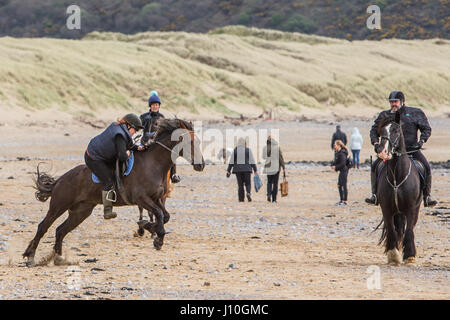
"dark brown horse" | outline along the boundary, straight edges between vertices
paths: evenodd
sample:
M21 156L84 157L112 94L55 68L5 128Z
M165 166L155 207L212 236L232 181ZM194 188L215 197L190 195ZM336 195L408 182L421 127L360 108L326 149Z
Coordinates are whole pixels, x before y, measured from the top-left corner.
M135 153L134 167L130 174L122 179L122 185L126 193L127 203L119 194L115 206L137 205L152 212L156 221L145 226L147 230L157 235L153 243L155 248L159 250L163 244L165 232L164 225L170 218L162 200L167 190L167 173L177 157L181 156L191 163L195 171L202 171L205 166L198 139L196 139L192 124L178 119L161 119L158 124L155 142L144 151ZM34 256L40 240L57 218L68 210L69 216L56 230L56 236L53 253L48 259L54 258L55 265L65 264L62 255L62 242L65 236L85 220L92 212L95 206L102 203L101 191L103 185L94 183L91 178L92 171L85 165L79 165L57 179L45 174L40 173L38 167L36 180L36 198L44 203L51 196L49 209L46 216L39 224L36 235L30 242L23 255L27 260L27 265L34 266Z
M379 179L377 195L383 215L383 229L379 244L384 242L388 263L397 264L401 264L401 259L398 245L402 243L403 251L403 260L406 264L415 262L416 251L414 239L414 228L418 220L419 212L422 199L422 193L419 173L416 167L412 162L407 153L401 126L400 115L398 112L393 123L388 118L380 123L379 128L379 134L381 138L380 144L377 152L382 152L385 164L380 174Z

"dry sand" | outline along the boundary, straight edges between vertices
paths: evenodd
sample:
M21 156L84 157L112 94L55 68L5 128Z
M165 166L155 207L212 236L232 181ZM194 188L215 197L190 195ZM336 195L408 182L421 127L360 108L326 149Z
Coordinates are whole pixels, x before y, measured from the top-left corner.
M142 238L133 237L139 212L136 207L117 208L118 218L111 221L102 220L102 206L95 207L93 215L64 239L63 254L70 260L79 262L78 266L65 267L55 266L25 268L21 256L48 209L48 204L35 201L31 175L43 158L53 174L60 175L82 162L82 155L90 138L101 131L69 119L45 121L45 126L31 114L21 120L23 129L18 130L9 123L0 127L0 299L449 299L450 260L449 256L450 170L434 169L433 194L440 202L439 209L422 209L416 229L417 263L413 265L389 266L382 248L377 244L381 231L371 232L381 219L380 207L366 206L363 199L369 195L369 170L367 166L351 171L349 177L349 206L344 208L334 206L338 199L337 174L325 166L291 164L287 166L290 194L274 205L266 201L264 189L257 193L253 192L254 202L238 204L235 178L226 179L224 165L208 165L202 173L195 172L190 166L180 165L178 170L183 179L176 187L166 205L172 216L165 229L169 232L162 251L155 251L149 233ZM335 122L266 122L253 123L252 128L280 128L281 144L287 161L310 160L331 160L330 140ZM430 118L434 134L427 145L425 153L430 161L445 161L450 159L450 119ZM367 141L370 122L342 120L343 129L349 134L354 126L358 126L366 142L361 155L363 161L371 154ZM57 220L42 239L36 255L37 260L51 251L56 228L66 218L66 214ZM380 289L368 290L367 280L372 274L367 272L370 266L380 267ZM16 157L28 157L32 160L18 161ZM231 125L217 124L222 129Z

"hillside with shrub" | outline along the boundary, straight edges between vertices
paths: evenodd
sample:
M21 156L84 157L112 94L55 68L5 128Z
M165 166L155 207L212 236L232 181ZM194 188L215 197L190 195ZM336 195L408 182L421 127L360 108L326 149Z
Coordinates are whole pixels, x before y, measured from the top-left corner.
M81 7L81 30L68 30L66 26L67 15L66 8L75 2L69 0L0 0L0 36L33 37L80 38L93 31L105 31L129 34L148 31L181 31L205 33L213 29L230 25L237 25L311 34L355 40L394 38L409 39L450 38L450 4L448 0L302 0L297 1L275 0L230 0L226 1L206 0L160 0L156 1L142 0L79 0L75 3ZM381 30L369 30L365 25L370 14L365 10L374 3L381 8Z

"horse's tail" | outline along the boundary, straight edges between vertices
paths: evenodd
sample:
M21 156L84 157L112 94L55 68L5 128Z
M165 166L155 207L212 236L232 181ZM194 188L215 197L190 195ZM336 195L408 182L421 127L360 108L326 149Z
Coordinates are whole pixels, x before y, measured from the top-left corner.
M38 201L44 202L50 197L53 189L57 181L57 179L46 173L40 173L39 168L40 162L37 167L37 171L34 178L33 179L35 183L35 184L34 188L38 191L35 192L35 196Z
M372 233L379 229L380 226L382 226L382 233L379 240L378 245L380 245L385 241L386 237L386 229L384 223L384 219L382 218L380 222L372 232Z
M397 239L398 243L399 243L403 242L406 226L406 218L404 214L399 213L394 215L394 224L395 230L397 234ZM387 231L384 223L384 219L382 217L382 220L372 232L372 233L376 231L381 225L382 227L382 233L379 240L378 245L385 244L386 237L387 235Z

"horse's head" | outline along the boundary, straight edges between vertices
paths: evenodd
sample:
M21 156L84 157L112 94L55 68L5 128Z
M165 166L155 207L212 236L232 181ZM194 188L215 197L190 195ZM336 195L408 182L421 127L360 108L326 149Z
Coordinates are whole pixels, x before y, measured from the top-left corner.
M379 136L381 137L380 143L377 150L376 150L380 158L381 158L385 161L392 159L392 156L396 154L401 154L402 150L401 149L402 147L403 137L400 119L400 115L397 111L396 113L394 122L390 117L387 117L380 122L378 129Z
M195 134L192 123L178 119L160 119L157 124L158 130L157 130L155 139L156 141L169 140L168 146L172 151L173 156L172 161L175 162L177 157L180 156L190 162L195 171L203 171L205 164L200 146L200 141Z

